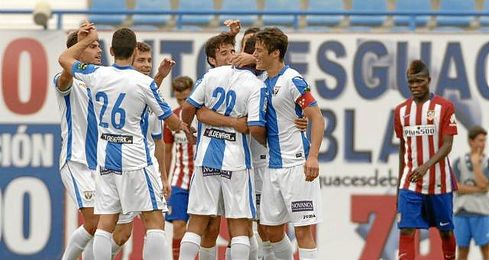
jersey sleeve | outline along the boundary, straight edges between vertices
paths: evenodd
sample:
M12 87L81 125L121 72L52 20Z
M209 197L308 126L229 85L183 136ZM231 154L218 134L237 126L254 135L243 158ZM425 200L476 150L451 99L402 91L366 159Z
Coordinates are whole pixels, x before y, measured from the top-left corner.
M457 126L454 107L452 103L447 103L446 107L444 108L444 112L442 117L441 126L442 136L449 135L457 135Z
M394 111L393 116L394 130L397 138L399 138L399 139L403 137L402 132L402 128L400 120L400 109L401 108L397 107L396 108Z
M260 88L254 88L255 90L250 96L248 103L248 126L260 126L264 127L266 123L265 116L268 101L267 96L267 90L262 84Z
M293 99L299 106L303 109L310 106L316 106L317 104L316 100L315 100L310 91L310 88L308 84L302 77L298 76L297 76L293 78L292 79L292 84L291 91Z
M59 95L65 96L69 94L70 94L72 88L72 84L65 90L63 91L58 88L58 81L62 74L62 72L58 72L53 78L53 85Z
M90 86L94 79L95 79L94 74L95 76L96 72L100 67L92 64L86 64L79 61L76 61L72 66L71 71L71 75L72 73L73 77L84 82L86 84Z
M155 116L151 116L152 119L151 126L152 124L151 135L154 141L155 140L160 140L162 137L163 132L162 129L162 121L156 117Z
M163 131L163 138L164 142L168 144L173 143L174 143L174 136L172 132L167 126L165 123Z
M158 87L154 81L152 81L150 85L142 88L144 92L145 100L146 98L146 103L155 114L160 120L165 120L173 114L173 112L170 106L164 100L160 95L158 91Z
M205 74L204 77L196 81L193 88L194 89L191 95L187 98L186 102L197 108L201 108L204 104L205 100Z

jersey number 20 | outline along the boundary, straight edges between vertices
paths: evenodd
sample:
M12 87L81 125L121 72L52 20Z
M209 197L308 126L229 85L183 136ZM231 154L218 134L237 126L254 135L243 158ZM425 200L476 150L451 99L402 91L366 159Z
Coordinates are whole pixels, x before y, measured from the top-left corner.
M126 94L127 93L121 93L118 97L111 112L111 123L113 127L117 129L121 129L125 125L125 121L126 113L124 109L120 107L123 100ZM99 126L104 128L108 128L108 123L104 121L104 115L106 111L108 104L108 97L106 93L104 92L97 92L96 96L95 97L98 102L102 101L103 105L100 111L100 115L99 120L100 121ZM119 119L117 123L116 121L116 116L119 115Z
M233 109L235 105L236 99L236 95L235 91L231 90L229 90L226 94L226 91L221 87L217 87L213 92L211 96L215 98L218 97L218 99L214 106L213 105L212 110L216 111L220 108L224 101L226 101L226 107L224 115L229 116Z

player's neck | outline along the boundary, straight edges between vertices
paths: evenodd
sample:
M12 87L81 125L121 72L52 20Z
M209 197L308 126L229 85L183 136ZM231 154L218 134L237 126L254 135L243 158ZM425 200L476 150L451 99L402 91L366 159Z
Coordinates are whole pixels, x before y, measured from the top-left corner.
M132 65L132 57L128 59L115 59L115 62L114 62L116 65L124 67L124 66L128 66Z
M269 69L267 69L267 73L268 77L272 78L273 77L277 76L281 70L282 70L285 65L284 62L276 61L271 65Z
M416 103L417 104L422 104L429 100L431 98L431 94L429 91L427 94L420 97L413 97L413 99Z

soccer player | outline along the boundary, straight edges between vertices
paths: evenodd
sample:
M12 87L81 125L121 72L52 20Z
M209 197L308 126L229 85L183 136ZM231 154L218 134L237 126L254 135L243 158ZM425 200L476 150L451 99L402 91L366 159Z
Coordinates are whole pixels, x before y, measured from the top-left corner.
M294 226L299 248L300 259L317 259L317 251L316 244L311 231L311 225L319 223L321 219L321 201L320 197L318 153L323 138L324 120L317 104L312 95L308 84L297 71L285 65L284 60L289 38L277 28L267 28L255 34L256 40L254 55L256 62L256 69L266 71L268 77L265 81L268 94L268 106L266 116L267 137L269 156L269 172L264 174L260 210L260 223L266 226L268 237L271 242L274 255L280 259L292 259L292 252L290 243L284 236L285 223L291 222ZM311 143L301 131L294 124L295 118L306 116L311 123Z
M194 170L193 160L195 149L195 145L189 142L184 132L180 131L176 132L171 130L165 126L163 132L163 138L165 145L165 163L166 171L170 172L171 163L173 158L175 158L175 165L171 176L171 194L168 202L169 212L166 216L166 221L173 223L173 239L172 243L173 259L179 259L180 243L186 229L186 225L189 218L187 212L190 181ZM179 107L173 111L181 119L181 107L192 91L193 84L193 80L186 76L179 76L172 81L172 88L175 94Z
M158 193L161 189L153 173L154 170L143 131L143 117L148 107L162 120L166 121L175 129L182 128L187 131L186 125L181 122L172 112L169 106L162 100L157 91L157 86L151 78L132 69L131 64L134 56L136 45L136 37L133 31L127 28L121 28L114 32L112 40L111 52L115 57L115 64L109 68L82 63L76 59L85 48L99 37L93 24L83 39L73 46L62 53L58 60L61 66L76 78L84 82L91 90L95 99L94 105L97 116L99 128L99 141L97 158L100 172L96 176L96 190L95 213L100 215L94 242L94 255L96 259L111 259L111 242L112 234L120 212L142 212L143 223L147 231L144 246L144 259L162 259L165 255L166 244L163 216L161 212L164 206L164 197Z
M412 97L397 106L394 115L394 127L396 135L400 140L399 157L399 182L397 198L398 226L400 230L399 251L398 259L415 259L415 230L436 227L441 235L444 259L455 259L456 246L453 231L453 197L452 192L457 189L456 181L452 173L448 156L452 148L453 138L457 133L457 126L454 113L455 109L451 102L430 92L429 87L431 80L428 68L421 60L413 60L407 70L407 80Z
M62 113L61 124L62 147L60 158L60 175L67 192L74 201L83 216L83 224L74 231L67 245L62 259L76 260L85 249L88 259L92 250L91 243L98 221L98 216L93 213L94 209L96 162L97 130L96 120L92 101L89 97L89 90L85 87L83 82L73 78L65 69L62 73L56 75L54 79L59 108ZM98 41L96 40L83 49L79 58L81 62L99 65L101 61L101 50ZM68 49L77 43L78 33L86 28L82 27L78 30L69 34L66 44Z
M483 153L486 145L487 131L483 128L479 126L474 126L469 129L468 136L468 141L470 148L470 152L458 158L454 162L454 169L455 175L458 181L458 189L456 193L454 205L454 216L455 236L458 247L458 260L466 260L468 257L471 239L474 239L476 245L480 247L482 259L489 259L489 200L487 196L489 185L489 157Z
M193 176L190 192L188 213L190 218L187 231L182 240L180 254L180 259L192 259L198 253L201 237L209 221L209 216L217 215L220 199L224 201L224 213L229 223L231 234L231 254L233 259L248 259L250 244L248 236L248 225L255 214L253 186L251 167L251 154L249 146L249 136L238 132L230 127L215 127L200 122L198 129L197 149L195 163L195 172ZM187 100L183 107L182 117L184 122L190 122L195 114L196 110L204 106L226 116L239 117L247 116L250 133L265 144L264 111L264 94L263 83L257 79L252 71L244 69L235 69L229 66L223 66L209 70L196 85L194 92Z
M144 122L143 130L146 134L150 156L155 168L156 177L160 185L163 189L162 191L165 198L169 196L171 188L168 182L167 172L164 162L164 155L165 147L162 138L163 133L162 128L162 123L153 112L147 111L143 118ZM112 254L115 255L131 236L133 219L138 215L138 212L131 212L126 214L120 214L117 224L113 233L113 237ZM136 51L132 65L135 70L148 76L150 76L152 68L152 62L151 47L147 44L143 42L137 42ZM157 73L154 78L156 85L160 86L163 80L169 73L175 62L168 58L164 58L160 64Z

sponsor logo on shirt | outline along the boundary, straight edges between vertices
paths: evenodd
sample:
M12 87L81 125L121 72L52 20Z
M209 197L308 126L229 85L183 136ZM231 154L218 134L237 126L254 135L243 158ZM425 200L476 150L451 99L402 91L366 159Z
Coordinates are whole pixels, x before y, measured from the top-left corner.
M128 144L132 144L133 142L133 136L121 135L116 135L103 133L101 136L101 139L105 140L108 142L113 143Z
M220 176L229 179L231 179L232 175L232 171L229 171L223 170L207 167L203 167L202 172L204 177L211 176Z
M206 136L212 138L223 139L229 141L236 141L236 134L234 133L227 132L225 131L212 128L208 129L207 128L204 132L204 136Z
M435 125L415 125L413 126L406 126L403 128L404 134L404 135L408 137L425 136L431 136L436 134L436 130Z
M292 213L293 212L309 211L313 211L314 210L313 203L312 201L293 201L291 204Z
M100 175L106 175L114 173L113 174L121 175L122 173L123 172L119 171L108 169L101 167L100 170Z

